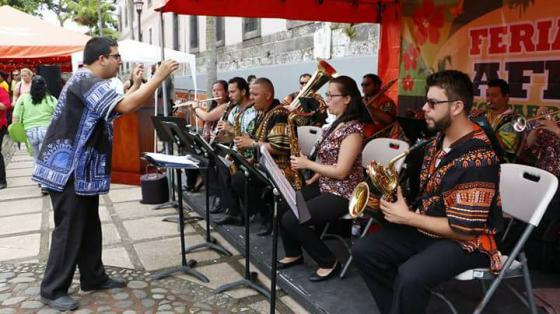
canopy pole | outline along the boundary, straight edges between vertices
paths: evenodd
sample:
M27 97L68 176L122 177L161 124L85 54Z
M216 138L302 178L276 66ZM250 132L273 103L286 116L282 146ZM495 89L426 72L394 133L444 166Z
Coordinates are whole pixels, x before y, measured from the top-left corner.
M164 28L164 24L163 13L164 12L160 11L160 35L161 57L162 63L165 59L165 49ZM162 90L162 100L163 112L164 116L169 116L168 108L167 103L168 105L168 99L166 83L167 79L165 80L164 80L161 86Z

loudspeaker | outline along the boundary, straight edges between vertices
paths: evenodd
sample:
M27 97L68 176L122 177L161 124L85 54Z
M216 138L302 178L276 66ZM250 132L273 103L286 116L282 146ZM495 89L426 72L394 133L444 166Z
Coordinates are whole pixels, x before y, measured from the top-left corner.
M37 68L37 74L41 75L45 79L47 83L47 88L52 96L58 98L62 89L62 81L60 69L59 65L39 65Z

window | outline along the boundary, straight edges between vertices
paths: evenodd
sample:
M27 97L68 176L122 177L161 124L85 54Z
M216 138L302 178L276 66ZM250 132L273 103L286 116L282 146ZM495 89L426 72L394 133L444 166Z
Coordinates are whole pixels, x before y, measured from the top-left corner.
M149 28L149 44L153 44L152 29L153 28Z
M260 36L260 26L259 19L255 18L244 18L243 21L243 40L246 40L254 38Z
M224 17L216 17L215 20L216 32L215 30L216 46L223 46L225 43L225 22Z
M198 27L198 17L196 16L190 16L190 49L193 50L198 50L199 46L199 42L198 35L199 32Z
M179 19L178 14L174 13L173 16L173 29L172 27L173 35L173 49L175 50L179 50Z

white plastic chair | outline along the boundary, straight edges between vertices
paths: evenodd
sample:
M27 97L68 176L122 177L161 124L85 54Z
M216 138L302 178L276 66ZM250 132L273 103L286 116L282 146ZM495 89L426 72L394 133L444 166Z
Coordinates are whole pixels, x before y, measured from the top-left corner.
M315 126L301 126L297 128L298 143L300 148L304 155L309 156L316 142L321 136L323 132L322 128Z
M367 169L371 161L375 160L386 167L392 158L409 149L409 144L406 142L401 140L388 138L376 138L367 143L362 152L362 166ZM321 238L335 238L340 240L345 246L350 254L348 260L344 263L340 278L343 279L352 261L351 249L346 243L343 238L337 235L327 233L330 224L327 224L322 233ZM360 238L364 237L371 225L375 222L375 218L370 216L366 225L359 237ZM399 173L404 164L404 158L395 163L395 167ZM348 214L347 214L339 219L354 219Z
M503 279L508 278L523 277L526 291L527 298L523 297L516 289L505 283L508 288L530 309L531 313L537 313L534 300L527 260L523 248L533 229L537 227L556 191L558 186L558 179L552 174L544 170L533 167L517 164L501 164L500 189L503 213L528 224L518 240L509 256L502 256L503 267L497 276L492 274L488 268L480 268L468 270L456 276L457 280L493 280L489 288L485 291L485 295L473 313L481 313L499 286ZM451 303L441 293L431 292L445 301L454 313L458 313Z

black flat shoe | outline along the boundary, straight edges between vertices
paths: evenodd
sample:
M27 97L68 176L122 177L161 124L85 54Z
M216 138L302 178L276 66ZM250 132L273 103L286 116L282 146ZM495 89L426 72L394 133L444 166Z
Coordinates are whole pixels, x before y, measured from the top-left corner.
M213 214L223 213L226 212L227 208L223 208L223 207L219 205L217 206L213 207L215 208L210 209L210 213Z
M224 216L213 220L213 222L219 225L225 224L230 225L243 225L243 218L240 216L236 215L226 214Z
M104 283L96 286L82 286L81 289L84 292L96 290L103 290L117 288L123 288L127 286L127 284L125 280L118 278L111 278L109 277Z
M303 256L301 256L301 257L291 262L283 263L285 262L277 261L277 269L285 269L298 265L303 264Z
M67 295L65 295L55 299L50 299L43 297L41 297L40 301L51 308L60 311L69 311L77 309L79 306L79 302L73 299Z
M337 262L335 267L334 268L328 275L324 276L319 276L315 270L309 277L309 280L313 282L317 282L326 280L336 276L340 273L341 269L341 264L338 262Z
M263 225L261 229L256 233L257 236L261 236L262 237L271 235L272 231L272 225L270 224L266 224L268 225Z

